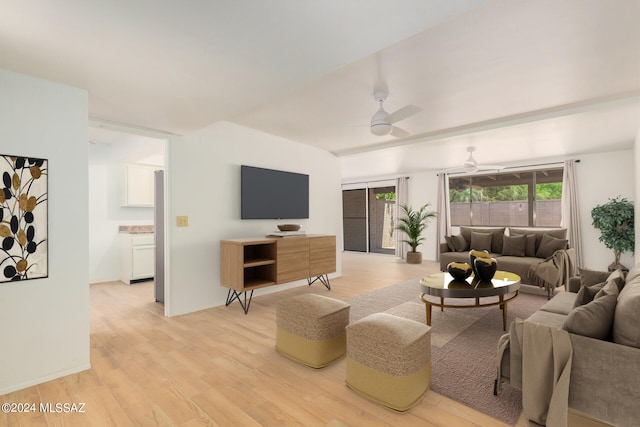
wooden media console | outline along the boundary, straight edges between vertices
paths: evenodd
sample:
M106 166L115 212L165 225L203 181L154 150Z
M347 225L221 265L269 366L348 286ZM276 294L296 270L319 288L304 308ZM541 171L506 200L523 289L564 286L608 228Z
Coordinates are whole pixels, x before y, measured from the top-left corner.
M229 289L226 302L227 306L237 299L246 314L248 313L253 291L258 288L292 282L298 280L307 279L309 286L317 280L330 290L328 274L336 271L336 236L324 235L303 235L295 236L268 238L254 238L222 240L220 244L220 285Z

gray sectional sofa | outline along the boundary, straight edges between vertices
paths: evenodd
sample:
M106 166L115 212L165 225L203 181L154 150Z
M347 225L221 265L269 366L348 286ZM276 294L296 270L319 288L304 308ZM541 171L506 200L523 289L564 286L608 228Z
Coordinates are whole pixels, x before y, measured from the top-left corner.
M549 229L506 227L469 227L461 226L459 235L445 236L446 242L440 244L439 262L441 271L446 271L449 262L469 262L469 249L488 250L491 257L497 260L498 269L515 273L521 277L521 289L526 292L539 292L542 285L530 273L531 267L537 265L555 255L566 255L565 259L574 259L574 251L568 247L567 230L562 228ZM558 280L552 287L564 286L573 274L573 265L565 267L571 271L559 272L566 280ZM549 295L554 290L548 287Z
M638 426L640 422L640 264L636 264L626 276L620 270L610 273L581 270L580 275L571 279L569 283L569 292L560 292L525 321L567 331L571 342L572 354L568 400L568 408L575 411L617 426ZM509 334L509 344L499 360L502 379L518 389L522 388L523 371L522 352L528 350L517 345L516 322L512 322Z

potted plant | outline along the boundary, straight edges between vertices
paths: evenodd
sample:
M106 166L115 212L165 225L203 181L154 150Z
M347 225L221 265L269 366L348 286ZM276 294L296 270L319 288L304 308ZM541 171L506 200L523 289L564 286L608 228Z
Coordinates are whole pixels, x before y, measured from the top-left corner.
M625 252L629 251L633 252L635 248L634 217L634 205L625 198L618 197L610 200L606 203L597 206L592 209L591 214L593 221L593 226L601 232L599 240L604 243L606 247L614 251L614 261L609 267L609 272L621 268L626 271L628 269L620 264L620 255Z
M421 235L424 230L430 221L438 215L435 211L427 211L429 202L417 210L413 210L411 206L405 205L400 206L404 214L398 219L399 223L396 227L396 229L406 234L407 239L402 241L406 243L411 247L411 251L407 253L407 263L418 264L422 262L422 254L416 250L419 244L425 240Z

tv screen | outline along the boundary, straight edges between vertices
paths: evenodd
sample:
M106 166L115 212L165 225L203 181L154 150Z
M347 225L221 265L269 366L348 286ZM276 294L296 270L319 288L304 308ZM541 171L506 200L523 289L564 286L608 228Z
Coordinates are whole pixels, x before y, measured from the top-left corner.
M275 170L242 165L241 170L241 219L298 219L309 218L309 175Z

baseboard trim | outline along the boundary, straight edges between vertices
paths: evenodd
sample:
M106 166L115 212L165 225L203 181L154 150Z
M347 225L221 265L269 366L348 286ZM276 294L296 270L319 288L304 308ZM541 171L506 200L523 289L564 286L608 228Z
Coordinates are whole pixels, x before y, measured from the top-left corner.
M568 413L568 427L615 427L613 425L590 416L581 412L569 408Z
M5 388L0 389L0 395L3 395L34 386L59 378L91 369L91 364L87 363L64 371L59 371L54 374L49 375L33 379L17 384L9 386Z

